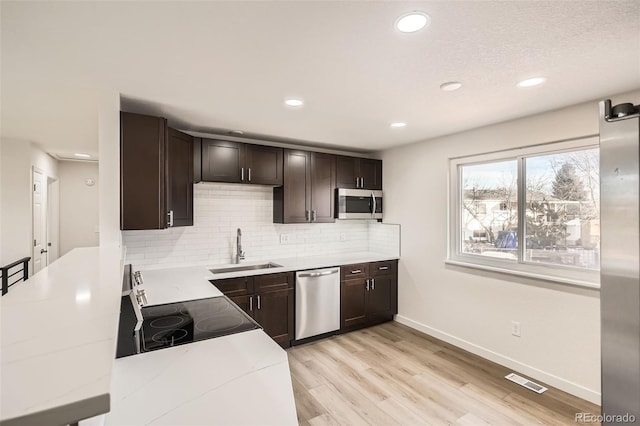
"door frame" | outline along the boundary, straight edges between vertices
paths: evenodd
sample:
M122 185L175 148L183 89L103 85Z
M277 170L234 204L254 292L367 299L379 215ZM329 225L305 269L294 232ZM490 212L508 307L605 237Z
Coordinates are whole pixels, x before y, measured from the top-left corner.
M35 212L34 207L34 173L38 173L42 175L42 190L44 193L42 198L43 208L44 211L42 216L44 230L42 232L44 239L42 245L47 252L44 258L42 269L46 268L49 264L57 259L59 253L58 249L59 245L59 230L58 226L59 218L59 180L55 177L48 175L46 171L32 164L31 170L30 185L31 230L29 243L31 255L30 276L35 272L35 261L36 257L35 248L33 243L35 234L34 223L34 216ZM54 247L53 253L49 252L52 247Z
M47 240L48 260L47 264L50 264L59 258L59 180L51 176L47 176L47 210L46 214L47 218L47 228L46 232Z

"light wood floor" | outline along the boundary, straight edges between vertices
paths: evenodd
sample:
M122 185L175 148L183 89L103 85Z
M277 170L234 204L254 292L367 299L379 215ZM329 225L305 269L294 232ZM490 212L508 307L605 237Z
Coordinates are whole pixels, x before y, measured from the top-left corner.
M503 378L512 371L395 322L390 322L377 326L337 336L288 349L289 360L299 423L305 425L577 425L586 423L575 422L575 414L584 412L600 415L600 407L553 388L539 395Z

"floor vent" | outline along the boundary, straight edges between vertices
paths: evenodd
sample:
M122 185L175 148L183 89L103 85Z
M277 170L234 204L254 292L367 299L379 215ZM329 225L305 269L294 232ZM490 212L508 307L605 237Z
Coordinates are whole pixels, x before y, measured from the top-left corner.
M549 389L540 385L536 383L529 381L529 380L514 373L505 376L505 378L518 384L537 393L541 394Z

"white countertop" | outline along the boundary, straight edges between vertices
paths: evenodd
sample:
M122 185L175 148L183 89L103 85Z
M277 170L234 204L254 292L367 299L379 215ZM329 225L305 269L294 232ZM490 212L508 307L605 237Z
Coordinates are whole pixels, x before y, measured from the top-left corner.
M191 300L222 296L222 293L208 281L214 277L205 266L195 266L193 267L170 268L164 269L148 270L142 271L144 282L143 286L147 297L148 305L156 305Z
M257 425L297 425L296 410L286 352L261 330L254 330L117 359L114 366L112 385L112 411L106 415L105 425Z
M145 281L145 287L149 288L147 282L153 281L154 288L163 287L160 291L156 290L159 295L149 298L151 292L147 290L149 304L168 303L163 301L176 296L172 291L165 291L169 286L174 289L186 289L185 295L207 294L206 285L213 279L222 279L282 272L296 271L345 265L357 263L362 263L398 259L396 256L374 252L357 252L353 253L334 255L311 256L291 258L260 260L254 261L250 260L244 261L239 264L201 265L189 266L178 268L156 269L144 269L143 274ZM281 267L220 273L212 273L209 269L256 265L269 262L281 265ZM215 297L215 295L205 296L200 297ZM135 261L132 268L136 269ZM190 297L194 299L199 297Z
M122 250L118 248L95 248L74 249L25 282L14 285L0 301L2 312L0 353L1 363L0 421L4 424L68 424L84 416L102 414L109 409L110 378L115 353L122 284Z

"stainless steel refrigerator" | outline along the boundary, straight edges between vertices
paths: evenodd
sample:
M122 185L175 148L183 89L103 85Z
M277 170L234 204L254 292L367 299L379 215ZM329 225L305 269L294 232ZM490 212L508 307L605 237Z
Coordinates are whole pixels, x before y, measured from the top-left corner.
M600 171L601 193L601 321L602 405L603 425L624 423L622 416L626 416L626 422L640 424L640 208L639 166L640 154L640 106L628 103L612 106L611 100L600 101Z

